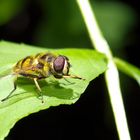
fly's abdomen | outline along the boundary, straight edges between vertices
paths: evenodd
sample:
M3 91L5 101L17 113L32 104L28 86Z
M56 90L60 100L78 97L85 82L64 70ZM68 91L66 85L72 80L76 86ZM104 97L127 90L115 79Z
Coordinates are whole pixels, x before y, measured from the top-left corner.
M31 71L31 67L33 62L33 57L28 56L28 57L25 58L18 61L16 65L14 66L13 71L18 74L19 72L19 75L22 71L26 71L30 69Z
M39 54L37 57L37 55L35 56L29 56L19 61L18 62L13 69L14 73L17 74L30 78L36 78L40 79L48 77L49 73L49 70L48 63L44 63L43 61L41 62L39 58Z

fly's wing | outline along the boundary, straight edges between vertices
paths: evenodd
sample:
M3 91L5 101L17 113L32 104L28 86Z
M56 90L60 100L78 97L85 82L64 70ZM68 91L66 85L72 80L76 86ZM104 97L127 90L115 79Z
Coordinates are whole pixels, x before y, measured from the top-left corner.
M13 68L14 64L10 64L0 67L0 101L8 95L14 87L14 83L15 75L13 73Z
M8 64L8 65L0 67L0 80L3 76L4 77L8 75L11 75L13 71L12 70L12 69L14 65L15 64Z

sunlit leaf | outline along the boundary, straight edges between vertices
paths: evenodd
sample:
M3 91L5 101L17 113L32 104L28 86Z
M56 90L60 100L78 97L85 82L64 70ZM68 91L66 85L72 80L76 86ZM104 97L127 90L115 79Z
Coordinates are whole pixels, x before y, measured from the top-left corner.
M32 113L37 112L41 110L49 108L51 106L57 106L61 104L70 104L74 103L79 99L80 95L84 92L90 81L97 77L99 74L103 73L106 69L106 57L102 54L90 49L47 49L39 48L23 44L17 44L6 42L0 42L0 74L5 73L6 69L9 69L10 65L16 63L19 59L23 58L28 55L35 54L41 52L50 52L65 55L69 58L72 65L72 69L70 71L71 74L74 74L86 79L87 80L69 79L67 81L63 79L58 80L53 77L47 78L45 80L39 81L39 83L42 89L44 97L44 104L38 97L36 88L32 80L30 80L25 77L19 77L17 81L17 88L12 97L5 101L0 103L0 139L3 139L7 135L9 131L14 125L17 121L26 116ZM0 88L1 100L4 96L6 97L13 88L13 81L12 77L8 80L2 77L0 80Z

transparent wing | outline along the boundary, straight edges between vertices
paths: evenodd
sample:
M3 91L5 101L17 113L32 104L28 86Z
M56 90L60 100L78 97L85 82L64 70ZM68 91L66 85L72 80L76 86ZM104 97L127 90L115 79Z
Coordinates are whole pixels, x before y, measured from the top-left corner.
M14 65L15 64L10 64L0 67L0 79L8 75L11 75L12 73L12 69Z

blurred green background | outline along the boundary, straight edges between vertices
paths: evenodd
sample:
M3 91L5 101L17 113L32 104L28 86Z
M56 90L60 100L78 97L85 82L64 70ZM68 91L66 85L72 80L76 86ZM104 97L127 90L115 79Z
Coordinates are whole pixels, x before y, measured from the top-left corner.
M92 46L84 23L78 7L75 0L9 0L0 0L0 39L14 42L25 43L48 48L92 48ZM74 139L74 138L78 139L82 138L89 139L110 139L117 140L118 138L112 114L108 94L104 92L106 89L103 80L102 82L103 76L100 76L90 84L86 91L86 92L76 104L71 106L61 106L56 108L52 108L47 111L42 111L39 113L34 114L18 122L7 138L8 140L17 139L23 140L24 139L40 139L46 137L46 139ZM98 23L113 52L114 55L124 58L136 65L140 67L139 58L140 58L137 54L139 51L140 42L139 41L140 29L139 25L140 21L139 16L140 18L139 10L140 8L137 0L132 1L118 0L90 0L92 6L95 12ZM130 129L132 136L135 140L140 138L138 127L140 125L139 116L137 112L139 106L140 96L140 91L135 81L130 82L130 79L121 74L122 84L123 84L122 89L124 93L124 103L126 107Z
M90 48L92 47L82 18L78 7L75 0L68 1L64 0L58 0L60 1L55 0L51 1L51 0L46 1L44 0L0 0L0 19L1 31L0 35L1 39L9 40L17 42L22 42L36 45L44 47L57 48L73 47L84 48ZM91 4L96 14L97 20L104 35L111 47L111 48L115 50L114 53L120 54L123 47L127 44L128 34L130 35L134 26L137 21L137 15L135 11L131 7L120 1L97 1L92 0ZM131 33L131 40L135 36Z

